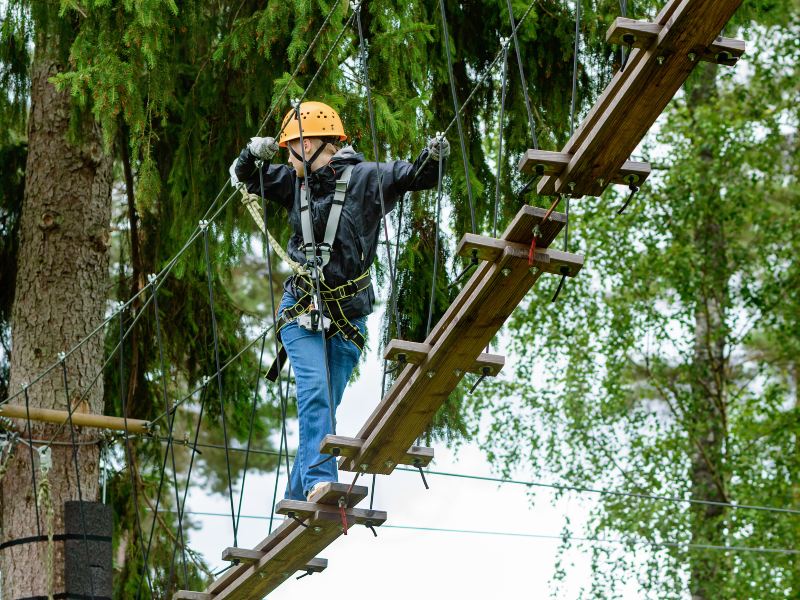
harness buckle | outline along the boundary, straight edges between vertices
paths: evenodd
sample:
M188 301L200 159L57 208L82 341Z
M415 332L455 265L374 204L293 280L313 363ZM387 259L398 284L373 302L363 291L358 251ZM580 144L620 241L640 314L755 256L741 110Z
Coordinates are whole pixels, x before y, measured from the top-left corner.
M307 313L300 315L297 319L297 324L304 329L313 332L328 331L332 321L312 305L312 309Z

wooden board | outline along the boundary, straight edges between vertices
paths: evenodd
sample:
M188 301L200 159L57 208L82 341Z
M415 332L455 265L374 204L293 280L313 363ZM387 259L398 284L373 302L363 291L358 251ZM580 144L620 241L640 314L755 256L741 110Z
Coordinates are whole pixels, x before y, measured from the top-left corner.
M352 457L357 456L360 452L363 444L363 440L344 436L334 435L329 435L322 441L320 449L320 454L332 454L336 456ZM401 459L400 464L412 466L426 466L430 464L434 457L434 449L426 447L412 446Z
M606 42L638 48L647 48L656 41L663 28L660 24L634 20L618 16L606 33ZM704 61L731 66L745 53L745 42L737 39L718 37L713 43L701 51L698 58Z
M414 342L404 340L394 339L387 345L384 354L384 359L395 361L401 360L404 362L412 364L420 364L425 361L430 350L430 346L424 343ZM505 363L505 357L486 353L482 353L476 360L472 368L467 370L468 372L486 376L496 376L502 369Z
M338 512L334 513L340 519L338 528L326 522L325 526L312 526L308 520L304 523L310 527L303 527L300 522L293 519L286 519L266 538L256 545L253 551L260 554L261 558L256 561L240 563L234 566L209 585L205 592L215 599L223 597L249 598L245 595L240 597L238 590L233 589L252 576L262 578L252 573L262 571L260 566L277 556L279 560L275 569L281 568L281 573L290 573L285 578L268 578L273 589L295 571L300 570L341 533L341 519ZM317 504L326 506L328 511L334 510L340 498L348 493L349 484L337 483L329 483L321 497L317 498ZM349 505L353 506L365 498L369 490L364 486L353 486L349 498ZM188 596L179 596L179 594L199 593L182 590L173 595L173 600L183 599L190 600ZM280 551L290 545L290 556L282 556ZM356 518L363 515L347 515L348 522L356 523ZM303 531L310 531L314 534L312 538L303 538ZM303 547L303 539L310 545L308 549ZM246 589L250 589L251 584L247 583ZM319 527L321 531L315 531L315 527ZM294 565L293 571L287 571Z
M472 365L543 271L529 268L526 253L524 257L508 245L494 261L480 264L459 294L425 341L430 348L422 364L406 366L356 437L365 441L358 456L341 458L340 465L343 469L379 473L391 473L412 442L425 430L435 412L458 384L467 368ZM501 237L506 242L529 245L537 224L541 232L540 247L547 248L567 219L562 213L553 213L547 222L541 222L547 211L536 207L524 206Z
M466 234L461 240L457 249L457 255L471 258L474 250L480 260L497 261L507 252L519 258L528 261L530 245L473 234ZM544 272L574 277L583 265L583 257L570 253L551 248L541 248L537 247L534 253L534 266Z
M572 156L566 168L559 175L545 175L539 182L537 190L540 195L567 193L576 197L602 194L601 180L607 182L622 166L683 83L698 62L690 59L690 54L701 55L713 44L723 28L740 4L742 0L670 0L654 20L661 28L654 43L647 48L634 48L629 55L625 69L616 74L587 116L562 150Z
M301 519L306 519L318 512L325 512L325 510L330 510L330 506L322 504L295 500L285 499L276 504L276 513L289 516L293 515ZM385 522L387 517L386 512L368 509L347 508L344 513L352 518L354 523L360 525L369 524L373 526L378 526Z
M521 158L518 167L523 174L530 175L559 175L569 163L572 157L570 153L528 149ZM641 185L649 176L652 169L650 163L626 160L620 169L611 178L607 183L625 185Z

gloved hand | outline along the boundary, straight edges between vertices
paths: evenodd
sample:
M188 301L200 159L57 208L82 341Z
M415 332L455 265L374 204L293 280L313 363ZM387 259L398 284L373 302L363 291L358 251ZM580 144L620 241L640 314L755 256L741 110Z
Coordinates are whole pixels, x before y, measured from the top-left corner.
M239 160L238 156L232 163L229 169L230 178L231 184L234 188L238 188L241 184L242 185L237 176L235 170L237 164Z
M266 161L270 161L280 148L274 138L270 137L252 137L247 146L252 155L259 159Z
M432 137L428 142L427 147L431 158L438 161L440 157L446 159L450 153L450 145L447 139L442 135L437 134L437 136Z

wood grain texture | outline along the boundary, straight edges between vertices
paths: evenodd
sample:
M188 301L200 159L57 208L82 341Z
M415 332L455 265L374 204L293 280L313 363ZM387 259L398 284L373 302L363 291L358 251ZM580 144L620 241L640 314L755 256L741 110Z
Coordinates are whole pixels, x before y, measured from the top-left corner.
M421 364L426 359L431 347L424 343L413 342L405 340L393 339L386 347L384 354L384 358L388 360L395 361L400 360L399 355L405 356L402 362L407 362L413 364ZM486 353L482 353L476 360L472 368L468 369L468 372L488 376L496 376L502 369L505 363L505 357Z
M457 248L457 256L471 257L474 251L480 260L497 261L507 252L527 261L529 257L530 245L517 243L474 234L465 234ZM573 278L583 266L583 257L570 253L551 248L541 248L537 247L534 253L534 266L544 272L556 274L565 274Z
M363 440L337 435L328 435L323 439L320 449L320 454L332 454L347 457L357 456L360 451L363 444ZM427 466L434 459L434 449L426 447L412 446L403 457L401 460L401 464L412 466Z
M603 186L598 181L608 181L622 166L694 68L697 61L690 58L691 54L700 55L713 44L723 27L741 4L741 0L670 0L654 21L662 27L657 38L648 48L634 48L629 55L625 69L616 74L582 123L562 150L573 155L568 165L559 175L545 175L539 182L537 189L539 194L568 193L576 197L601 194Z
M84 403L73 410L70 416L66 410L57 410L33 407L27 408L23 405L3 404L0 408L0 416L25 420L29 417L33 421L60 424L69 423L70 419L75 427L88 427L112 430L123 431L127 428L128 432L135 434L146 435L149 431L149 425L148 421L101 415L84 412L89 409Z
M572 157L571 153L528 149L521 158L518 165L519 170L525 175L559 175L569 163ZM626 160L620 169L612 175L610 180L605 182L605 185L611 184L626 185L634 184L639 185L649 177L652 169L648 162Z
M493 261L480 264L460 293L425 341L428 350L422 363L405 367L392 387L361 429L357 437L365 441L358 457L341 458L340 465L343 469L379 473L391 473L407 448L424 431L434 414L505 322L508 317L542 273L540 269L529 270L526 252L523 258L513 244L530 244L535 225L539 225L541 232L540 246L545 249L552 241L566 220L562 213L554 213L548 222L542 222L546 210L526 206L521 209L501 238L505 244L501 254Z

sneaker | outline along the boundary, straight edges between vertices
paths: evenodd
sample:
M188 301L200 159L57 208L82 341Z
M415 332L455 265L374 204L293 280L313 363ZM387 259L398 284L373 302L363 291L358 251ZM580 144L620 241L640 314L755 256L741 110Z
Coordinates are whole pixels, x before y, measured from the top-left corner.
M327 491L331 482L321 481L314 484L310 490L307 495L307 501L313 503L323 496Z

